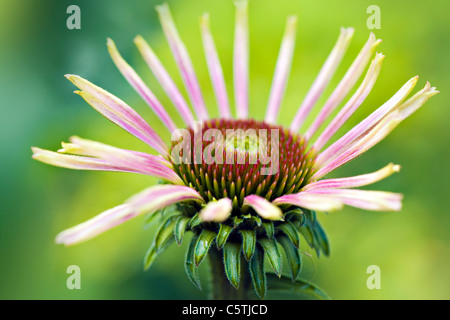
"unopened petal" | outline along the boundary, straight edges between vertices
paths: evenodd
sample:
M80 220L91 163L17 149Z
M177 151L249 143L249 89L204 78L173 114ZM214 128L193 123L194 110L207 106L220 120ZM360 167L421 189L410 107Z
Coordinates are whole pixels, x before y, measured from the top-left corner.
M212 201L207 203L205 207L200 211L199 216L202 221L206 221L221 222L225 221L230 215L232 210L232 201L227 198L223 198L216 201Z
M253 208L262 218L270 220L283 220L283 214L280 208L274 205L266 199L256 195L249 195L244 198L244 205L247 205Z

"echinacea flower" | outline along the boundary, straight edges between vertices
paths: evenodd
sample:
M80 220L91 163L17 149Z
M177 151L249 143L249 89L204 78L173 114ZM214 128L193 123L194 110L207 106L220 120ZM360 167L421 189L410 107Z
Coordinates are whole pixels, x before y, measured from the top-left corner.
M149 267L157 256L174 240L180 245L187 230L193 233L186 255L185 270L190 280L200 288L197 269L208 254L216 277L214 298L232 297L229 284L236 288L234 297L243 297L251 282L260 298L264 297L268 279L263 265L266 256L278 278L282 273L280 244L289 262L292 281L296 281L301 270L300 234L317 253L329 254L329 244L324 231L316 218L315 211L335 211L346 205L373 211L399 211L402 204L402 194L356 189L383 179L400 170L400 166L390 163L376 172L350 177L323 179L327 174L364 153L384 138L401 122L419 108L438 91L429 84L408 99L418 80L417 76L409 80L386 102L348 132L325 148L335 134L364 101L376 82L384 56L374 51L380 42L372 33L309 127L303 130L303 124L330 81L345 53L353 34L353 28L343 28L336 43L289 126L276 124L288 79L294 50L297 19L293 16L288 18L275 69L265 117L250 118L248 113L249 61L249 38L246 0L236 1L236 18L233 61L234 104L237 115L233 118L221 64L210 29L208 14L202 16L200 26L207 64L221 117L211 120L186 47L178 33L167 4L157 6L162 27L189 96L189 103L182 95L169 74L147 42L140 35L134 40L144 59L184 121L185 129L178 128L162 104L131 66L123 59L111 38L107 42L109 53L121 73L155 113L171 135L172 145L168 146L143 118L119 98L77 75L65 75L81 91L75 91L95 109L108 119L149 145L158 155L122 149L74 136L56 152L33 147L33 159L57 166L74 169L131 172L143 174L160 179L163 183L150 187L121 204L83 223L60 233L56 238L57 243L72 245L92 238L136 216L147 214L163 219L145 259L145 268ZM321 132L322 126L355 87L365 70L365 75L356 90ZM304 288L313 288L311 283L302 282Z

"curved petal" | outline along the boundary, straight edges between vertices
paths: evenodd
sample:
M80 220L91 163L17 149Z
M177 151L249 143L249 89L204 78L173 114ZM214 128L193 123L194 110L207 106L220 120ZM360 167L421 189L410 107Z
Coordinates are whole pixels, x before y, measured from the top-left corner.
M297 24L297 16L292 16L287 18L285 34L284 34L275 70L271 89L266 113L265 122L270 123L276 123L281 103L285 90L291 67L295 44L295 40Z
M248 0L238 0L234 2L236 6L235 23L234 49L233 58L233 75L235 98L236 113L238 118L248 118L248 101L249 79L249 42L248 19L247 12Z
M232 201L227 198L223 198L216 201L212 201L207 203L205 207L200 211L199 216L202 221L208 221L221 222L226 220L230 216L232 209Z
M88 240L102 233L139 215L146 213L152 213L160 209L173 203L190 200L197 201L204 201L192 188L181 186L159 185L150 188L129 199L126 203L108 210L85 222L64 231L57 235L56 242L62 244L71 245Z
M324 105L308 129L305 134L306 139L309 140L333 111L342 101L356 83L368 63L376 48L382 40L376 40L375 35L371 32L369 38L364 46L337 86Z
M262 218L270 220L283 220L283 214L280 208L274 205L266 199L256 195L249 195L244 198L243 205L247 205L253 208Z
M231 118L231 114L229 105L229 101L222 68L217 51L210 29L209 14L205 13L200 20L201 31L202 35L203 45L209 72L211 80L215 93L217 101L219 107L220 117L228 119Z
M347 205L367 210L376 211L397 211L401 210L403 197L401 194L389 192L348 189L323 189L312 191L313 192L322 195L326 195L338 199Z
M148 44L141 36L137 36L134 40L137 47L148 66L151 70L173 104L178 110L186 125L193 126L195 120L193 115L186 101L169 74L160 61L156 55Z
M321 69L313 84L308 92L292 122L290 128L292 132L297 132L300 128L313 107L330 81L334 73L341 61L348 47L354 31L352 28L342 28L338 40Z
M349 100L317 139L312 147L317 151L321 150L322 148L336 132L358 108L364 101L372 89L378 77L384 57L382 54L377 53L375 58L374 58L364 79L356 91Z
M342 201L338 199L325 195L305 191L295 194L290 194L282 196L278 198L273 201L274 204L289 204L294 205L308 209L312 210L323 211L333 211L342 209L343 205Z
M114 62L119 70L125 78L136 91L164 124L169 131L172 132L177 129L175 124L162 105L150 89L143 81L135 71L123 58L120 54L115 44L112 39L108 38L107 43L108 50Z
M372 184L385 178L396 172L400 172L400 166L391 163L383 168L375 172L367 174L350 177L333 179L327 179L314 182L309 184L302 189L302 191L311 191L318 190L326 188L351 188L363 186L367 185Z
M166 156L168 148L159 136L141 116L124 102L110 93L82 78L76 75L66 75L66 77L75 85L83 91L74 91L78 94L96 110L108 119L143 141L162 154Z
M162 27L167 39L173 55L177 64L195 110L199 119L202 121L209 119L209 117L195 72L191 60L184 44L179 35L167 3L165 3L156 7Z

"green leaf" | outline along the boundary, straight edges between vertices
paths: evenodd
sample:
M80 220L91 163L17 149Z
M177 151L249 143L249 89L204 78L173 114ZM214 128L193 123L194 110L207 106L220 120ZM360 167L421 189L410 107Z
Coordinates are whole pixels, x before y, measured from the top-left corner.
M233 227L236 228L245 220L236 216L234 216L233 219Z
M199 216L197 212L191 219L189 223L189 226L191 229L197 226L202 223L202 221Z
M282 231L286 236L288 236L292 243L298 248L299 248L300 244L299 237L298 233L294 225L290 222L286 222L281 224L275 229Z
M266 290L266 280L264 266L264 251L260 246L256 246L254 254L252 258L249 263L250 272L255 290L258 296L262 299L264 298Z
M227 242L223 248L224 263L224 267L226 275L233 287L239 288L240 276L240 256L241 250L240 252L241 246L236 243Z
M282 268L282 259L280 253L278 249L276 240L274 239L270 239L265 238L258 240L258 241L264 249L275 272L278 276L281 276Z
M269 291L275 291L294 294L308 295L318 300L331 300L319 287L312 283L306 280L299 279L292 283L290 279L283 276L280 278L273 274L267 274L267 285Z
M185 270L189 279L197 288L201 290L201 285L200 280L198 274L198 270L195 264L194 259L194 251L197 241L198 237L197 235L193 235L192 239L186 252L185 261Z
M175 239L179 247L180 246L181 246L185 231L188 224L191 219L187 217L183 216L181 216L177 219L174 230Z
M267 235L270 239L274 237L274 226L272 221L261 222L265 230Z
M218 234L214 232L206 229L203 229L197 241L194 251L194 257L195 265L198 267L202 261L203 261L207 254L213 242L217 235Z
M220 251L225 244L230 234L233 230L233 228L232 227L225 224L220 224L220 227L218 235L216 239L216 241L217 247Z
M242 247L244 255L247 261L250 261L254 253L256 241L256 234L255 230L241 230L240 232L242 236Z
M281 244L286 254L287 259L289 263L291 272L291 276L292 282L295 282L297 278L301 271L302 265L302 263L301 256L297 247L295 247L293 243L287 237L283 236L278 238L279 243Z

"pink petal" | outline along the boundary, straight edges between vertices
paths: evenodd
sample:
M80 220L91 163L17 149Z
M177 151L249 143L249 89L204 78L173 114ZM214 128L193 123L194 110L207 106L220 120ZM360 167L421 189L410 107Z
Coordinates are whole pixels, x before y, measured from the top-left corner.
M234 51L233 58L233 75L234 83L235 101L237 116L239 118L248 118L248 99L249 77L249 43L248 18L247 14L248 0L238 0L234 2L236 6L235 25Z
M342 209L343 203L338 199L336 199L327 195L323 195L306 191L295 194L290 194L282 196L278 198L273 201L274 204L289 204L312 210L323 211L333 211Z
M108 50L114 62L119 70L126 79L136 91L155 113L164 124L170 132L172 132L177 129L177 128L173 121L164 108L160 102L155 96L151 90L147 87L143 81L134 70L122 57L118 51L113 41L109 37L107 41Z
M270 94L266 113L265 122L270 123L276 123L281 103L285 90L291 67L292 60L295 44L295 40L297 24L297 16L292 16L287 19L285 33L282 42L275 70Z
M209 119L208 113L204 103L203 97L200 88L192 63L186 48L179 35L177 30L167 3L157 6L156 9L159 15L160 21L175 60L178 66L185 85L195 110L199 119L202 121Z
M217 51L214 41L213 37L210 30L209 15L205 13L200 21L203 43L206 59L212 84L215 92L221 118L231 118L228 96L224 78L222 68Z
M226 220L230 216L232 209L232 201L227 198L222 198L221 200L208 202L204 208L200 211L199 216L202 221L207 221L222 222Z
M305 134L306 139L309 140L332 112L338 106L353 87L361 75L374 52L376 48L382 40L376 40L376 39L373 33L371 33L368 40L338 85L328 99L311 125L308 129Z
M243 205L247 205L253 208L262 218L270 220L284 220L282 211L276 206L264 198L257 195L249 195L244 198Z
M322 148L337 131L364 101L372 89L376 81L379 74L384 56L378 53L373 60L366 75L366 76L357 90L350 99L335 117L314 143L313 148L317 151L321 150Z
M148 144L156 150L166 156L168 148L158 135L142 117L130 107L121 100L108 92L80 77L75 75L66 75L67 78L74 84L83 91L78 91L74 92L77 93L95 109L108 119L114 123Z
M141 36L137 36L134 41L140 52L147 64L170 99L179 112L185 123L187 125L192 127L195 120L193 115L187 103L172 79L156 55L151 48L147 43Z
M325 62L317 77L301 105L291 124L290 128L292 132L298 132L303 123L313 107L330 81L335 71L339 65L347 49L353 34L353 28L342 28L337 42L329 56Z
M367 174L351 177L332 179L327 179L314 182L309 184L302 189L302 191L310 191L319 190L325 188L350 188L363 186L371 184L381 180L389 176L395 172L400 172L400 166L391 163L383 168L375 172Z

